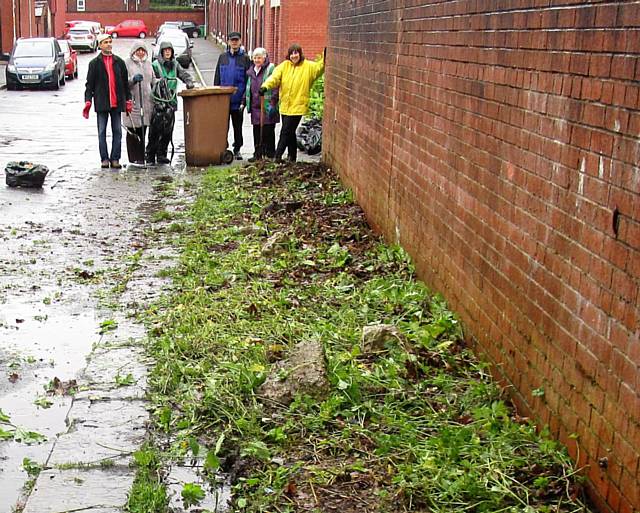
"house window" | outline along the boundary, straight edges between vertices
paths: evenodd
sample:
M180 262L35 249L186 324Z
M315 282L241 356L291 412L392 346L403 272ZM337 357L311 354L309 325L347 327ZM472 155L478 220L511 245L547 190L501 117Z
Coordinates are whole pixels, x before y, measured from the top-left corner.
M77 11L80 12L84 12L85 10L85 0L77 0Z

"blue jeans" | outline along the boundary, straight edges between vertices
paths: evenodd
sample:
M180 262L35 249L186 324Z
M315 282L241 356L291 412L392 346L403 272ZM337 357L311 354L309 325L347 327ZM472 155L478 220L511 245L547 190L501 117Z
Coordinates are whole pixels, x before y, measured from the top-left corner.
M121 143L122 137L121 118L121 114L117 109L113 108L107 112L97 112L97 120L99 144L99 149L101 161L110 160L120 160L121 156ZM112 147L110 157L108 150L106 137L108 117L111 116Z

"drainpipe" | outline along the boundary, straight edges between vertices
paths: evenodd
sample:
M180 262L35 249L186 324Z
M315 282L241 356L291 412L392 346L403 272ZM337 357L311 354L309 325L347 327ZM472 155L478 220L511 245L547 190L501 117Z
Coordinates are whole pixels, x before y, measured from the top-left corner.
M15 44L15 42L17 38L16 21L16 0L13 0L12 4L13 8L13 41Z
M204 24L204 37L206 40L208 36L209 26L208 20L209 14L209 0L206 0L205 3Z
M33 38L32 27L32 19L34 15L32 0L29 0L29 11L28 15L29 19L29 36Z

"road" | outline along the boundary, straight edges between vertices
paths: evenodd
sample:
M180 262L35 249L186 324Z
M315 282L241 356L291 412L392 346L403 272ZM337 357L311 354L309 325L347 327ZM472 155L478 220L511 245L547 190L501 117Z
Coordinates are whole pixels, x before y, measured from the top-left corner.
M116 456L140 443L147 417L141 399L144 392L144 365L134 362L142 358L139 348L121 348L118 355L95 354L102 343L141 337L143 333L103 293L116 282L131 255L145 248L144 223L160 205L158 185L188 174L183 163L182 115L178 112L174 137L177 154L173 168L116 171L100 168L95 112L86 121L82 116L84 81L88 63L96 54L80 54L80 79L70 81L58 91L0 91L0 167L14 160L26 160L47 165L52 170L41 190L17 189L0 186L0 410L23 432L32 431L47 438L44 443L31 443L27 434L22 441L0 441L0 513L9 513L25 506L25 513L42 513L87 506L81 502L73 503L37 498L57 493L49 483L68 486L70 473L60 469ZM107 483L119 483L119 488L110 495L121 498L131 481L125 462L109 475L83 477L81 481L93 484L84 495L93 495ZM23 487L29 478L24 468L25 458L48 469L46 483L42 473L28 502ZM138 384L127 394L103 381L113 382L116 365L121 376L133 372ZM55 377L64 384L76 380L81 391L75 396L62 393L64 386L52 387ZM127 39L114 40L114 53L125 57L132 42ZM118 331L100 335L100 323L118 318ZM116 406L129 426L111 424ZM0 423L0 437L13 427ZM122 452L112 454L100 447L116 447ZM100 414L100 405L111 405ZM131 369L121 365L131 360Z

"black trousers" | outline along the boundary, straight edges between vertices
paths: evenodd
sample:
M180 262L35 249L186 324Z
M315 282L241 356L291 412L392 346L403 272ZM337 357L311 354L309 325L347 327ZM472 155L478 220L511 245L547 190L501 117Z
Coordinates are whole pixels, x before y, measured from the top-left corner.
M127 128L126 135L126 142L128 158L129 162L142 163L145 159L145 142L146 126L131 128Z
M235 152L239 151L243 144L242 126L243 120L243 110L242 109L238 110L230 110L230 118L233 129L234 138L233 147L233 151Z
M282 126L275 156L278 159L282 157L286 148L288 152L288 158L291 162L295 162L297 158L297 151L296 130L303 116L299 115L294 116L282 115Z
M263 157L272 158L275 156L275 124L263 124L262 131L262 141L260 136L261 132L261 129L260 125L253 125L254 148L254 157L258 159Z
M170 115L172 116L171 122L166 123L172 128L169 130L163 130L152 122L149 128L148 144L146 150L146 161L154 161L158 157L166 157L168 146L172 138L173 127L175 123L175 112L171 111Z

